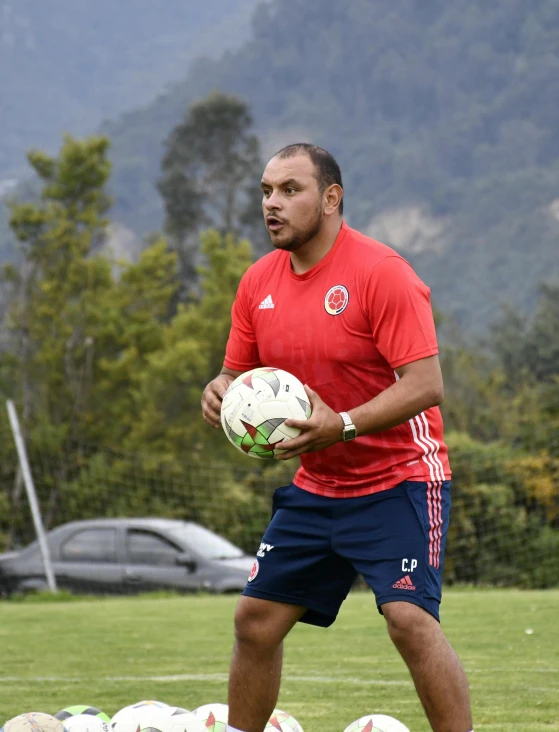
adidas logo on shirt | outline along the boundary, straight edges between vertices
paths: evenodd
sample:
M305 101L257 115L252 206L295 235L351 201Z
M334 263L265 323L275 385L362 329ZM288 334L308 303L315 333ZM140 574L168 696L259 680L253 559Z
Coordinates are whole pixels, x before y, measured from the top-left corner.
M269 295L259 304L259 309L272 309L275 307L271 295Z

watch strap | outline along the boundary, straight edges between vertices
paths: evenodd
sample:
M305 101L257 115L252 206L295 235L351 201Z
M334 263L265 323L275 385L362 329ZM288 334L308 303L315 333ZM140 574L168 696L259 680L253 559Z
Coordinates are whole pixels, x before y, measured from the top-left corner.
M356 435L356 428L352 421L350 415L346 412L340 412L339 414L342 420L344 425L342 431L342 441L349 441L355 439Z

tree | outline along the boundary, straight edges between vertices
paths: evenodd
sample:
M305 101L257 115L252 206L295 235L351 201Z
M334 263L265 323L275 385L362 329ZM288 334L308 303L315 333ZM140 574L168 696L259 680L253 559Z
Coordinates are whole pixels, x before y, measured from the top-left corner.
M559 348L556 334L559 329L559 285L542 283L539 289L538 309L531 318L523 317L510 307L492 330L493 337L490 345L497 359L504 378L501 387L501 399L503 407L501 411L502 426L501 437L529 449L545 450L548 454L557 456L559 452Z
M44 441L59 448L79 433L80 417L88 401L94 376L92 333L102 317L98 304L103 302L113 286L110 263L95 252L103 240L110 200L103 189L111 171L107 154L109 143L105 137L92 137L81 142L66 136L58 159L37 151L30 151L28 159L43 185L40 202L11 203L11 228L21 245L24 262L21 272L10 266L4 272L14 287L15 297L8 314L8 327L12 348L3 365L10 368L13 376L10 396L22 400L24 428L39 431ZM59 483L64 477L64 468L53 472L45 520L48 526L55 510ZM18 501L17 480L11 498Z
M170 318L171 302L178 285L175 253L169 252L163 239L155 238L136 264L120 263L117 277L111 261L101 251L107 220L104 216L110 203L104 191L110 168L107 156L109 142L105 137L77 141L67 137L57 160L35 151L28 157L43 183L41 201L12 205L11 225L22 246L24 258L23 275L12 266L5 271L19 292L10 311L9 325L12 336L12 352L4 358L0 377L11 367L11 373L20 376L20 388L13 389L11 396L23 398L25 422L43 423L58 445L78 439L109 441L123 439L135 417L134 387L148 355L162 346L163 322Z
M196 460L196 454L215 452L216 434L202 420L200 409L200 396L207 382L220 371L230 326L230 310L240 278L251 262L251 248L248 241L235 239L232 234L222 235L215 231L208 231L201 236L201 251L206 263L199 268L201 294L187 303L179 305L178 312L163 329L161 348L151 354L138 386L138 404L139 416L126 443L128 449L137 450L149 444L151 453L160 455L163 463L178 465L184 458L185 445L189 445L188 458ZM233 454L223 438L222 443L231 458Z
M56 159L34 150L28 157L42 184L40 201L11 204L11 226L22 247L23 268L7 267L4 274L12 286L14 295L8 316L8 347L0 359L0 387L21 406L30 452L42 456L34 465L42 465L47 455L48 470L37 475L39 494L46 503L45 522L48 526L61 513L60 498L70 483L76 466L88 464L83 446L92 443L121 445L138 416L138 386L149 355L163 346L163 323L169 320L173 296L178 286L176 256L161 238L155 238L136 264L111 262L100 248L104 241L109 201L104 189L109 176L108 139L95 137L80 141L67 137ZM18 485L12 481L11 512L17 515Z
M66 136L59 158L52 158L39 151L31 151L27 158L43 184L40 202L12 203L10 225L22 248L25 263L20 273L10 267L5 272L18 292L9 314L9 329L18 342L19 382L25 420L31 416L31 399L35 413L43 411L53 429L61 428L67 437L75 426L75 418L83 404L91 381L91 329L99 318L95 302L103 299L113 285L110 263L95 252L103 241L110 199L103 190L111 169L107 154L109 143L105 137L93 137L80 142Z
M190 286L196 277L198 235L202 228L213 228L222 234L230 233L238 237L254 234L255 224L261 222L260 196L258 183L262 170L258 138L250 131L252 120L246 103L236 97L214 93L190 107L185 120L175 127L165 143L166 151L162 161L162 175L158 187L163 199L166 213L165 229L176 246L180 258L181 280Z
M445 394L442 410L446 429L469 433L474 438L480 440L495 440L502 437L503 415L507 413L508 401L503 398L503 386L505 377L501 370L495 367L494 358L469 344L447 345L442 348L441 357L441 365L444 376Z
M445 437L451 453L453 487L452 512L445 563L445 576L447 581L506 584L530 587L554 587L559 579L559 570L556 559L559 542L559 508L558 491L559 461L551 459L542 454L534 455L523 453L504 443L479 441L464 433L451 432Z
M121 445L135 424L141 409L138 394L144 371L148 367L150 357L164 347L164 328L170 317L171 303L178 287L176 252L169 252L166 240L158 238L141 255L137 263L125 265L116 283L101 305L103 315L94 334L96 375L87 409L82 414L83 431L89 441L98 444Z
M540 288L539 306L531 322L524 345L524 359L526 366L539 381L552 382L559 376L559 341L557 337L559 330L559 284L541 283Z

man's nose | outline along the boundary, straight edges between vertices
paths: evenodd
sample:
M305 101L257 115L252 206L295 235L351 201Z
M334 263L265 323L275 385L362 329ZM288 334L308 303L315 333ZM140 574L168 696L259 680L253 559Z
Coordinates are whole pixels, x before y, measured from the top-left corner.
M272 192L269 197L265 199L265 207L268 211L275 210L281 208L280 199L276 192Z

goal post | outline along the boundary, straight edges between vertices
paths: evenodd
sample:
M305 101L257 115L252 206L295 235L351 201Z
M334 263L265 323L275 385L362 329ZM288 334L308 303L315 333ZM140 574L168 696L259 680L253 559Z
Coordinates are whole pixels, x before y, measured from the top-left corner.
M56 592L57 588L55 575L53 571L48 544L46 538L41 515L26 449L16 409L12 400L8 400L6 404L10 425L18 457L19 467L27 495L35 531L38 541L48 587L51 592Z

